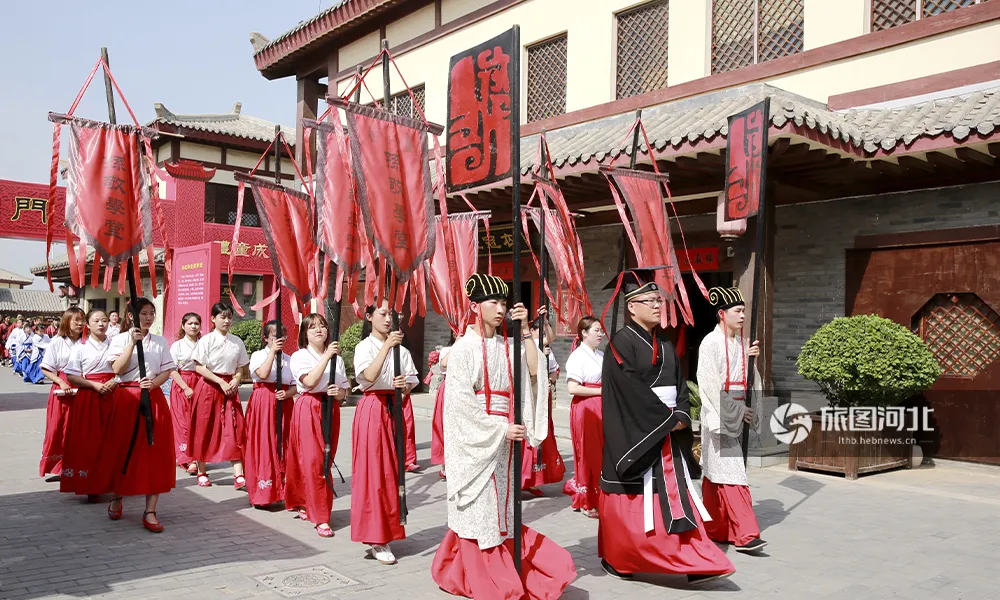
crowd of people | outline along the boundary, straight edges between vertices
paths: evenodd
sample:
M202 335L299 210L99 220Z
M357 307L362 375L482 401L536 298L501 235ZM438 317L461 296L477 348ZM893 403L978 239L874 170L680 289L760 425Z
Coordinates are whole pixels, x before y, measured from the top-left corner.
M250 351L231 331L233 308L220 302L211 308L209 328L198 313L184 314L174 342L149 332L157 313L149 299L137 298L119 326L105 310L67 309L41 354L38 369L51 383L39 475L58 475L60 491L85 496L92 503L109 494L108 519L122 520L128 496L144 496L142 527L157 534L165 529L157 516L160 496L175 488L178 468L210 487L209 464L232 463L234 488L247 492L250 505L261 509L280 503L324 538L335 537L330 521L334 498L332 470L341 426L340 406L350 387L340 347L322 314L305 315L299 327L297 352L285 354L286 331L278 320L263 324L261 348ZM626 305L626 322L608 340L599 318L581 318L564 378L572 398L570 422L574 469L562 488L574 510L599 521L598 552L605 572L623 579L650 572L686 575L693 585L731 574L736 569L716 543L733 544L738 551L753 553L763 548L739 446L744 424L759 425L759 415L744 403L747 357L758 355L758 345L742 339L745 304L737 288L713 288L710 297L719 325L701 344L697 373L701 391L701 459L694 458L689 389L675 349L659 325L663 294L647 271L633 270L619 274L616 286ZM542 496L539 486L564 481L567 468L554 439L551 390L562 374L548 343L555 337L543 308L531 317L521 303L507 309L507 284L495 276L475 274L466 284L473 323L440 352L441 375L434 411L431 456L447 486L447 533L435 556L431 575L443 591L476 598L556 598L577 575L570 553L529 526L513 532L514 444L522 444L521 487L527 495ZM385 564L397 563L389 544L406 537L397 485L396 431L391 409L397 389L403 397L405 471L419 470L409 393L419 384L417 369L399 331L393 331L389 304L368 307L352 364L360 397L352 419L351 540L368 546L374 559ZM248 368L253 386L245 414L239 394L243 366ZM514 344L521 343L521 398L514 397ZM523 536L521 573L513 567L513 538ZM10 349L12 335L35 324L18 319L4 346ZM31 340L25 332L14 338L18 356ZM521 341L509 338L513 321L523 324ZM513 423L515 402L522 404L523 423ZM399 375L394 374L393 349L399 348ZM150 412L139 415L146 394ZM701 494L692 481L701 477Z

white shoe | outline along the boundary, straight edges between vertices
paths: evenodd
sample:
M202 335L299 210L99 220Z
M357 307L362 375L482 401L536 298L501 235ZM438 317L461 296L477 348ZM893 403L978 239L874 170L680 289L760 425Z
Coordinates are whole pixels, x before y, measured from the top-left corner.
M396 559L388 545L374 545L372 547L373 557L381 563L389 565L396 564Z

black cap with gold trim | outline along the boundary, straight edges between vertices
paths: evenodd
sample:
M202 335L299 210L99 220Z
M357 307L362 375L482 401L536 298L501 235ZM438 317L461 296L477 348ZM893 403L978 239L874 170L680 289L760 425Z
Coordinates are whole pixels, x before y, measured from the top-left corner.
M727 310L735 306L746 305L740 289L736 287L725 288L721 287L714 287L709 290L709 300L712 308L719 310Z
M668 268L665 265L628 269L617 274L603 289L617 290L619 294L623 294L626 301L647 293L654 292L662 294L663 290L654 280L656 270Z
M509 288L506 282L497 276L475 273L467 281L465 285L465 289L467 296L471 302L478 303L484 302L491 299L500 300L507 299L509 292Z

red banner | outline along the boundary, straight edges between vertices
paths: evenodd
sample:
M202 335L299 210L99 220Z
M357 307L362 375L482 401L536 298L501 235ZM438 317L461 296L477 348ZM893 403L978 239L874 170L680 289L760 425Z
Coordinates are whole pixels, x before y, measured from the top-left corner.
M434 208L427 146L430 127L424 122L384 112L376 108L345 102L343 106L346 115L353 171L357 179L357 193L366 229L380 257L387 260L399 284L405 284L416 269L433 255L435 248L434 223Z
M300 303L308 302L318 293L317 266L318 250L314 240L312 225L313 221L311 201L308 195L259 178L245 175L237 172L234 177L241 183L250 182L275 275L280 277L281 285L293 293ZM268 302L262 302L253 308L258 309Z
M452 57L450 62L448 92L447 147L447 184L449 192L484 185L512 177L511 150L512 114L511 75L520 49L515 46L513 29L486 42Z
M730 221L745 219L757 215L763 196L763 182L766 165L766 154L768 146L769 97L762 102L736 115L730 116L727 136L725 220Z
M65 237L65 210L66 188L57 187L55 199L49 199L49 185L6 180L0 180L0 237L20 239L45 240L48 223L51 219L54 230L54 235L61 239Z
M453 332L458 336L463 334L471 314L469 308L470 304L464 289L464 283L477 271L478 263L477 243L478 237L478 222L481 217L477 212L449 215L446 221L437 216L436 245L435 253L430 262L430 287L432 304L436 312L442 315Z
M556 310L558 322L568 330L572 330L582 317L594 313L586 289L586 279L582 257L582 248L575 234L575 228L569 231L556 210L545 209L546 249L556 273L556 293L554 298L547 281L544 291L551 301ZM526 216L530 217L537 230L541 228L542 210L535 208L524 209ZM541 270L541 265L529 243L529 248L536 265L536 269ZM526 238L528 238L527 219L523 219L522 224Z

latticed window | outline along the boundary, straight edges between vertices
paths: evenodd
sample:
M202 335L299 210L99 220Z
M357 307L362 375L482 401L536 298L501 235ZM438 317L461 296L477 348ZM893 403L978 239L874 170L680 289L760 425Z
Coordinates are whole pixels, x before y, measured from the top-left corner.
M668 47L668 28L669 6L667 0L658 0L640 6L617 15L617 54L616 97L621 99L667 87Z
M982 3L988 0L871 0L871 31L880 31L961 8Z
M421 85L411 89L420 111L414 110L413 99L407 91L400 92L390 97L389 111L396 114L417 119L420 119L421 113L425 112L425 86Z
M965 377L974 377L1000 356L1000 315L973 293L937 294L914 316L913 331L922 338L937 360L945 375Z
M726 72L801 52L804 47L804 0L713 0L712 13L712 73Z
M527 48L528 69L527 82L527 121L531 122L566 113L567 83L567 67L568 63L567 52L568 35L564 34Z

